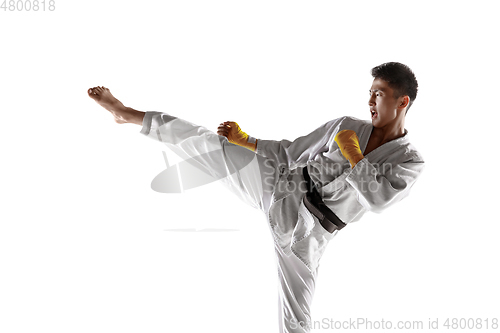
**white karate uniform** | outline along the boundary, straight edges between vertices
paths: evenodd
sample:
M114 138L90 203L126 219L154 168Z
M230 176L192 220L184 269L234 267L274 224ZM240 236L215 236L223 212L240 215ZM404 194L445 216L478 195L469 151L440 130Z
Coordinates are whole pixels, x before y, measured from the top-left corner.
M339 130L349 129L355 131L359 139L361 151L365 150L373 128L371 122L349 117L342 117L328 122L309 134L292 141L258 140L255 153L245 148L229 143L226 138L204 128L164 113L151 111L145 114L141 133L165 144L175 152L212 176L222 180L227 187L244 201L265 213L274 239L279 282L279 321L280 333L310 332L311 318L310 310L320 259L328 243L339 231L330 233L320 224L318 218L310 213L302 201L306 188L301 169L306 167L324 202L344 223L357 222L366 211L379 212L405 197L423 169L424 162L422 157L410 143L406 129L404 136L386 143L369 153L353 169L341 153L334 139Z

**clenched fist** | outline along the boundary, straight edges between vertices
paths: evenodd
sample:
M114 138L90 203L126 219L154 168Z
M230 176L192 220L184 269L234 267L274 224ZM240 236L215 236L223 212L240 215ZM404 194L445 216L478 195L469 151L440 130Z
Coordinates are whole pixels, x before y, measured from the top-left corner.
M342 130L336 135L334 139L337 143L343 155L350 163L352 168L361 160L364 158L359 145L359 140L355 132L351 130Z
M256 142L257 140L251 137L246 133L242 131L238 124L235 122L231 122L227 121L220 124L217 130L217 134L227 137L229 142L233 143L240 146L244 147L253 151L255 151L256 147Z

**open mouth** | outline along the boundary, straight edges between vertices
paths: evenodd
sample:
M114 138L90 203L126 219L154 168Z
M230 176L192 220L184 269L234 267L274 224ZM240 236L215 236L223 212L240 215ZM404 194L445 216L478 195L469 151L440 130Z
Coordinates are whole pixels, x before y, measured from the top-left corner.
M371 118L373 119L377 117L378 113L376 111L372 110L370 110L371 112Z

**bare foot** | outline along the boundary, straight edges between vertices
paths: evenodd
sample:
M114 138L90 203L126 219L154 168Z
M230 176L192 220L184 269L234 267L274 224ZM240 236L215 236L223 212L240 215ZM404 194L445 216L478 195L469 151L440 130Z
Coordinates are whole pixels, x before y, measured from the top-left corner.
M120 124L127 123L129 119L126 119L127 113L126 107L117 99L112 95L108 88L97 86L99 87L90 88L88 91L88 95L100 105L107 110L111 112L114 117L116 122Z

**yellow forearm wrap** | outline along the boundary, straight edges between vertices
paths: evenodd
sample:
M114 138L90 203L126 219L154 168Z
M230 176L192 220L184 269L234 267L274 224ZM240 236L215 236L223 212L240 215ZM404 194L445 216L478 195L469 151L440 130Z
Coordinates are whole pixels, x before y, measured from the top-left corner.
M359 146L359 140L355 132L351 130L341 130L335 137L335 141L338 145L344 157L349 160L349 161L353 169L358 162L364 158L364 157Z
M256 139L255 142L248 142L249 136L247 133L243 132L239 126L236 122L229 122L229 127L230 125L231 129L228 136L228 141L230 142L246 148L250 150L255 151L256 147Z

